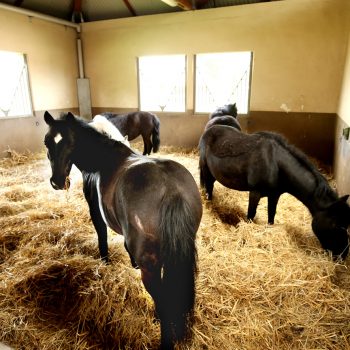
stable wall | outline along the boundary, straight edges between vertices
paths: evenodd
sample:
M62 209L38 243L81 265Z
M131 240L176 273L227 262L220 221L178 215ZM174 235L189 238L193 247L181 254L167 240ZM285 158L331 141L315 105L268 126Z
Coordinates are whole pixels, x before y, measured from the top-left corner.
M338 191L342 194L350 194L350 138L346 138L343 134L343 130L350 127L350 33L349 31L347 54L346 63L344 71L342 89L339 105L337 122L335 134L335 155L334 170ZM350 26L350 4L349 2L347 11L348 21Z
M241 117L246 130L250 132L263 129L279 131L309 154L328 163L332 162L334 141L333 133L340 94L347 46L347 25L344 13L348 0L284 0L271 2L196 11L128 18L82 24L82 33L86 76L90 78L92 102L95 113L104 110L126 111L138 109L137 57L142 55L175 54L183 53L188 55L187 98L187 113L173 115L158 113L161 120L161 135L163 144L195 146L207 120L207 115L193 115L193 55L197 53L233 51L253 51L254 57L251 88L250 113L248 118ZM191 123L191 128L184 136L177 128ZM319 131L325 124L327 128L326 134ZM304 121L307 121L307 132L303 130Z
M76 111L78 106L77 97L76 79L78 75L76 44L76 30L72 28L0 9L0 31L1 35L0 50L20 52L25 53L27 57L34 113L34 117L6 118L0 117L0 128L1 132L0 145L0 157L7 155L3 151L9 148L21 152L27 150L34 151L41 150L43 146L43 135L46 129L46 125L43 121L42 115L45 110L50 110L55 116L64 109Z

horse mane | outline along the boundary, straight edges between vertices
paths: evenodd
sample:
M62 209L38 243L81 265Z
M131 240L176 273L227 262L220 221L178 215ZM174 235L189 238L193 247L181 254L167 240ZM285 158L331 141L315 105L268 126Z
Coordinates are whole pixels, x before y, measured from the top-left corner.
M277 133L271 132L262 131L254 134L263 136L263 137L271 139L275 141L284 148L298 160L300 164L309 170L314 176L316 180L317 185L316 186L316 196L324 194L329 195L335 199L337 199L336 193L332 190L324 176L320 172L316 167L302 151L288 142L286 138L281 135Z
M107 135L102 133L97 130L92 126L85 120L78 116L74 115L75 119L75 122L81 129L86 131L89 137L89 138L94 139L100 142L105 145L114 146L117 144L123 144L121 141L115 140L111 138ZM67 117L69 113L63 112L62 112L59 119L65 121L67 120Z

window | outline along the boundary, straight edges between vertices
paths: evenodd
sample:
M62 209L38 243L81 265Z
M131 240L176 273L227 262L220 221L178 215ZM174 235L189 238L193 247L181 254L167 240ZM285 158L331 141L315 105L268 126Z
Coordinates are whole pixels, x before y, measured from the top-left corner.
M195 77L196 81L195 90L195 112L202 113L208 113L212 112L217 108L227 104L237 103L238 113L243 114L248 113L250 81L250 75L252 52L232 52L230 53L202 54L196 54L195 67Z
M0 117L32 115L32 108L27 67L25 55L19 53L3 51L0 51Z
M138 62L139 84L139 89L140 109L147 111L185 112L185 104L186 86L185 82L186 74L186 55L170 55L168 56L147 56L139 57Z

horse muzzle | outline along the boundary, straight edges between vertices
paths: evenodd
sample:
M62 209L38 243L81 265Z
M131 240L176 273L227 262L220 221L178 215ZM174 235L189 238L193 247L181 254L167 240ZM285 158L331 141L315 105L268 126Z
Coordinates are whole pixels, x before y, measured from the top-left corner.
M52 178L50 179L50 183L52 187L56 190L68 190L70 186L70 180L68 176L67 176L64 181L65 182L60 182L56 181Z

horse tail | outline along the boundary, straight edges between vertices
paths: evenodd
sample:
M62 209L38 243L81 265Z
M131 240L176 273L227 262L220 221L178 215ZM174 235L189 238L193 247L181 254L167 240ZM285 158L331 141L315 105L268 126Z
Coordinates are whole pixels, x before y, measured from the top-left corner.
M159 150L160 142L160 122L157 116L155 115L153 115L153 124L154 126L152 132L152 138L153 152L155 153Z
M178 342L191 337L193 317L193 311L195 299L195 281L197 270L197 254L195 240L198 224L188 203L180 195L171 196L162 207L160 214L161 219L160 228L162 237L161 244L161 254L163 261L163 270L161 299L158 311L161 323L162 335L163 341L171 343Z

